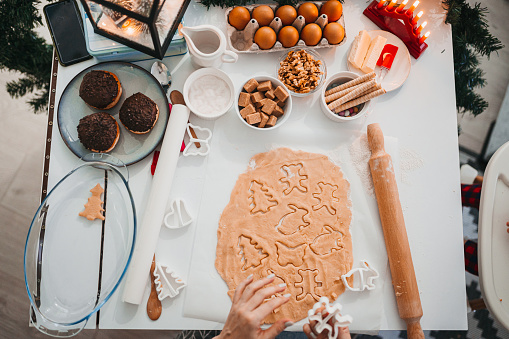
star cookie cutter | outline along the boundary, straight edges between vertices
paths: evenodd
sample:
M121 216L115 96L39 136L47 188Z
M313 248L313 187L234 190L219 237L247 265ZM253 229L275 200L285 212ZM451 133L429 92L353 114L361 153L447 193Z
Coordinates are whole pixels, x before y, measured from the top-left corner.
M346 288L347 288L351 291L359 292L365 290L363 289L372 290L376 287L373 281L374 279L379 278L379 274L377 270L373 268L365 261L361 261L363 267L357 268L351 270L346 274L342 275L341 278ZM348 284L347 278L355 274L358 271L358 279L360 287L353 287Z
M182 154L185 156L204 156L208 155L210 151L210 147L209 142L212 136L212 132L209 128L204 128L188 123L186 130L189 137L189 141L186 146ZM191 127L194 131L197 138L193 137L193 133L191 131ZM194 143L199 143L200 147L198 148Z
M308 318L309 322L313 321L317 322L314 328L317 333L319 334L328 329L328 339L336 339L339 333L339 327L344 327L350 325L354 319L349 315L345 315L343 316L340 314L342 307L339 303L336 303L331 305L327 297L321 297L318 302L314 304L313 309L308 311ZM324 305L325 310L316 314L317 310ZM332 325L328 323L332 319Z
M154 271L154 282L156 286L156 290L158 294L158 299L161 301L168 297L173 298L179 294L180 290L184 288L186 284L173 270L169 269L166 265L162 265L161 263L156 263L156 268Z
M164 218L164 224L167 228L171 229L175 229L182 228L188 226L192 223L194 219L189 212L185 202L183 199L177 198L171 203L169 211Z

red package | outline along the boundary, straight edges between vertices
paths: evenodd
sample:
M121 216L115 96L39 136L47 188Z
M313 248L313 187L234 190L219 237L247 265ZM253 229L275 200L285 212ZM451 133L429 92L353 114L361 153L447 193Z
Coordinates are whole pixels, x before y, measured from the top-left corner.
M377 66L382 66L382 65L388 69L390 69L397 53L398 49L398 47L390 44L386 44L383 49L377 62Z

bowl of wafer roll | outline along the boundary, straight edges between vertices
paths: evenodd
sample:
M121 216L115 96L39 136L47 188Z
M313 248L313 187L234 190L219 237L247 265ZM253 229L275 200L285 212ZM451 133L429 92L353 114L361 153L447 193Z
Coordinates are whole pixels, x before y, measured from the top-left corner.
M376 76L374 72L360 76L352 72L338 72L332 76L327 80L322 89L320 100L322 111L329 119L339 122L351 121L359 118L367 113L373 99L387 93L376 80Z

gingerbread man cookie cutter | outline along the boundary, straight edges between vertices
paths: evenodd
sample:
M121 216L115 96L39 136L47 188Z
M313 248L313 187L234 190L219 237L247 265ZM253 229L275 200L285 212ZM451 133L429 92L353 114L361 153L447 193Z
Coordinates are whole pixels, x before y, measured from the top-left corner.
M207 128L201 127L188 123L186 130L189 140L182 154L185 156L204 156L208 155L210 151L210 147L209 142L212 136L212 131ZM196 137L193 136L191 129L195 132ZM201 147L197 147L196 143L197 144Z
M336 339L338 335L339 331L339 327L344 327L350 325L354 319L349 315L344 315L344 316L340 314L342 307L339 303L336 303L331 305L327 297L321 297L317 303L315 303L312 309L308 311L308 318L309 322L315 321L317 322L314 328L317 333L319 334L328 329L328 339ZM318 309L323 306L325 310L316 314ZM332 319L332 325L328 323Z
M348 273L341 276L341 278L346 288L352 291L357 292L364 291L365 289L369 290L373 290L377 286L373 283L374 279L379 278L379 274L377 270L372 267L365 261L360 261L363 267L351 269ZM347 279L354 274L358 272L359 283L359 287L354 287L349 285Z
M179 294L180 290L184 288L186 284L176 273L176 272L168 268L167 266L160 263L156 263L156 268L154 271L154 282L156 286L156 290L158 294L158 299L161 301L168 297L173 298Z
M164 218L164 224L167 228L172 229L176 229L185 227L190 225L194 220L188 209L184 200L179 198L177 198L171 203L169 211Z

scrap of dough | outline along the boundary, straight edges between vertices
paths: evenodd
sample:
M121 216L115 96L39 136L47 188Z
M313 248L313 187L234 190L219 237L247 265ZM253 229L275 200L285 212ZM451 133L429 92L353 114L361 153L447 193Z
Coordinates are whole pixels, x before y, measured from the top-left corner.
M104 190L98 183L95 187L90 190L92 196L88 198L88 202L84 206L86 209L79 213L79 216L85 217L89 220L96 220L94 219L106 220L102 213L105 210L102 208L103 202L100 198Z
M273 323L279 319L290 318L297 321L307 316L307 312L322 295L334 300L346 290L340 276L349 272L353 264L353 257L351 235L349 229L352 217L351 202L348 197L349 185L338 166L334 164L324 155L292 150L288 148L281 148L255 155L250 161L246 172L240 175L232 191L229 202L222 213L219 223L215 267L228 286L228 295L232 298L235 287L249 275L253 273L255 281L273 272L278 278L278 283L285 282L288 288L282 293L291 293L291 300L265 319L263 323ZM306 192L298 191L298 194L284 194L289 185L280 181L282 168L294 164L302 164L300 171L306 175ZM277 205L273 206L264 213L251 213L252 207L251 190L253 181L260 183L273 195L270 200L277 201ZM318 202L316 196L323 192L324 183L334 186L334 195L330 192L336 214L331 214L327 208L312 209ZM291 220L298 222L293 228L280 222L285 215L292 216ZM301 209L308 212L296 214ZM249 245L249 251L242 250Z

